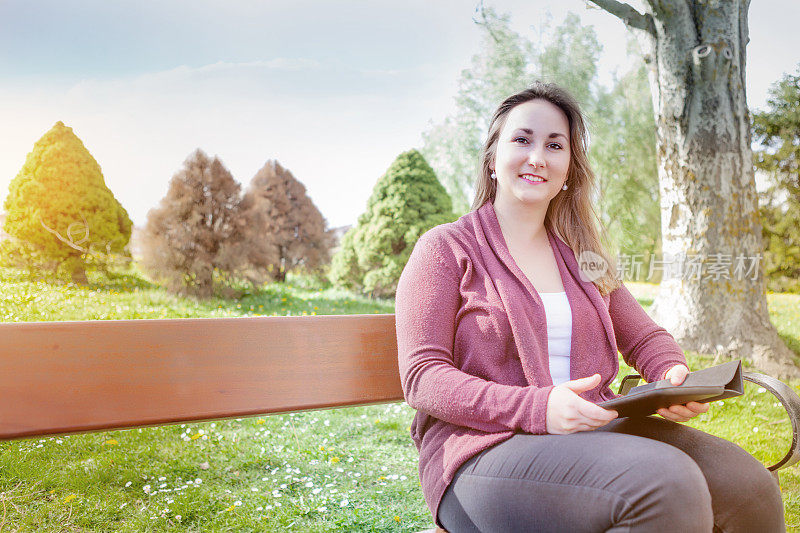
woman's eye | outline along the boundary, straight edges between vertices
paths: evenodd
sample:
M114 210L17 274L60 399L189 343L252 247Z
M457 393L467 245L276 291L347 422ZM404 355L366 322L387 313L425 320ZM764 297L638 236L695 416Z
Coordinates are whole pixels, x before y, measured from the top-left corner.
M558 143L551 143L550 142L549 147L559 150L563 149L562 145Z
M514 141L515 142L516 142L522 141L526 143L529 141L526 138L522 137L517 137L519 138L515 138Z

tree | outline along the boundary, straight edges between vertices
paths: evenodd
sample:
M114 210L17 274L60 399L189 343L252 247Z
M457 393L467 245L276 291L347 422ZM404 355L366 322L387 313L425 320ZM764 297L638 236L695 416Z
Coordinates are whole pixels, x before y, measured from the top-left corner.
M158 206L148 212L146 225L142 235L143 268L153 277L164 284L172 291L206 297L212 295L217 287L240 273L246 266L244 220L239 216L240 186L216 156L212 159L198 148L185 161L182 168L171 179L167 193Z
M35 143L18 175L11 182L4 206L7 215L3 229L15 239L4 246L6 253L28 262L47 264L54 270L61 269L70 275L75 283L86 283L86 268L91 265L105 266L113 254L122 254L130 238L132 224L126 211L106 185L100 166L72 130L59 121Z
M530 42L511 29L509 15L498 15L490 7L479 12L480 20L476 20L484 30L480 52L472 57L470 68L463 70L459 79L456 99L456 111L439 124L431 126L423 135L422 154L435 170L451 197L456 212L462 214L468 211L472 200L473 184L478 168L478 156L489 119L497 104L511 94L527 87L535 78L529 67L532 48Z
M622 75L611 90L600 89L592 124L592 141L589 153L592 165L599 178L600 186L600 207L601 217L619 254L641 262L641 267L647 268L650 258L660 251L660 215L658 181L655 148L655 127L644 64ZM620 261L627 275L638 276L632 262Z
M765 271L770 288L777 291L786 290L800 291L800 64L796 75L787 74L771 87L767 110L755 114L753 118L753 132L762 149L755 153L755 167L772 177L772 184L765 195L766 202L761 208L761 217L763 225L763 237L766 241L765 258Z
M534 29L535 39L515 33L510 27L510 17L480 6L475 21L483 31L482 48L472 59L470 67L461 72L456 99L456 111L423 133L424 144L422 152L450 192L457 213L468 212L479 152L491 114L499 103L509 95L526 87L536 78L558 83L568 88L580 102L589 120L592 141L589 154L601 185L600 207L603 220L609 227L612 246L624 254L650 256L658 248L659 224L658 192L654 142L655 130L644 68L626 73L612 90L606 90L597 84L597 62L602 48L594 28L582 26L578 15L569 12L564 20L550 31L545 30L551 24L544 22Z
M434 226L455 220L450 198L429 165L417 150L410 150L399 155L376 184L368 201L366 211L359 217L357 225L349 230L344 236L339 250L333 259L330 276L334 284L371 293L375 296L386 296L394 294L398 280L416 242L423 233Z
M683 265L696 267L677 275L664 276L651 312L656 320L670 332L684 349L747 358L764 370L786 377L800 374L793 362L793 354L783 343L769 319L763 273L759 265L762 241L752 160L750 120L746 102L744 73L748 27L749 0L710 2L703 0L644 0L644 9L641 13L629 5L615 0L591 0L594 4L621 19L641 43L648 72L657 129L657 155L660 185L662 248L666 259L685 257Z
M556 27L551 37L541 50L538 59L540 76L543 80L557 83L567 88L589 114L594 114L597 108L594 94L596 87L597 64L602 47L593 27L583 27L579 16L569 11L563 22Z
M597 61L602 48L593 28L581 26L579 16L569 12L563 22L546 35L542 23L536 41L543 44L536 46L531 39L511 30L509 14L498 15L493 9L480 5L475 20L483 32L481 50L472 57L470 67L461 72L455 99L456 110L440 123L431 125L423 134L423 146L421 150L452 197L456 213L463 214L469 210L473 194L473 183L478 171L478 158L491 116L498 104L510 95L524 89L537 79L559 83L569 88L593 119L596 108L596 88ZM605 142L602 137L596 142Z
M304 185L276 161L269 161L255 174L243 199L242 208L250 235L247 240L249 249L249 263L255 270L280 281L284 281L288 272L301 268L307 271L315 271L328 262L331 242L324 218L307 194Z

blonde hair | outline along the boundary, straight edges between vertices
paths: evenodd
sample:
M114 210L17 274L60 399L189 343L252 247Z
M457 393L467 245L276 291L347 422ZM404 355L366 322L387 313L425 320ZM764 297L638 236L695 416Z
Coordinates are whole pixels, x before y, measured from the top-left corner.
M476 210L489 201L494 201L497 181L490 178L492 165L496 156L500 133L511 110L518 105L536 99L546 100L561 109L566 115L569 125L571 158L566 181L569 189L560 191L558 195L550 201L545 218L545 226L566 243L573 251L577 258L584 252L592 252L602 257L608 268L594 283L604 296L621 285L616 276L616 263L604 247L605 231L592 202L592 195L596 190L596 177L591 168L587 157L588 137L585 122L578 103L567 90L555 84L536 81L528 88L505 99L494 113L489 126L488 136L481 150L480 165L476 180L476 193L471 210Z

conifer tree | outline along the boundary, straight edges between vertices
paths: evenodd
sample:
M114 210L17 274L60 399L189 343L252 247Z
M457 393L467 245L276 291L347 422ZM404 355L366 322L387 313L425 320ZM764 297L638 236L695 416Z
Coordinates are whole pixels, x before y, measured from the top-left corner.
M30 263L49 264L49 268L63 270L77 283L86 283L86 266L97 265L104 267L112 255L122 253L130 238L132 223L126 211L106 185L100 166L71 128L59 121L35 143L18 175L11 181L4 207L7 214L3 229L15 239L3 244L5 254Z
M772 182L763 197L760 213L763 226L762 233L765 242L764 267L768 288L774 291L800 291L800 64L796 74L786 74L771 87L767 109L754 115L753 134L762 147L755 154L755 167L770 176Z
M241 187L217 157L210 158L198 148L185 161L182 168L172 178L166 195L157 207L149 211L141 242L143 258L142 265L145 271L172 291L204 297L211 296L216 288L238 275L245 265L244 223L239 212Z
M364 213L358 218L358 224L345 235L340 248L333 260L330 275L333 282L339 285L370 293L375 296L388 296L395 293L398 280L416 242L423 233L434 226L455 220L451 199L422 155L416 150L410 150L399 155L375 186Z
M307 194L305 186L275 160L269 160L254 176L244 196L242 208L248 230L248 260L252 269L263 274L266 279L284 281L288 272L302 268L308 272L314 272L329 261L330 239L324 218Z

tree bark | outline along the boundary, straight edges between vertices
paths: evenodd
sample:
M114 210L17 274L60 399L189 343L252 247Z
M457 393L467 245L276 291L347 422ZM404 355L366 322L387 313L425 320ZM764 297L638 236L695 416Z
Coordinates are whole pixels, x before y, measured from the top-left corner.
M88 280L85 269L81 268L77 268L71 272L71 276L72 282L77 285L84 286L88 285Z
M643 14L617 0L591 0L594 4L622 19L639 40L647 63L657 129L657 147L664 263L656 265L664 271L659 293L650 312L655 320L668 330L684 349L721 356L747 359L764 371L784 378L800 376L794 353L786 347L769 319L761 257L763 248L751 148L750 117L746 102L745 71L749 0L646 0Z

